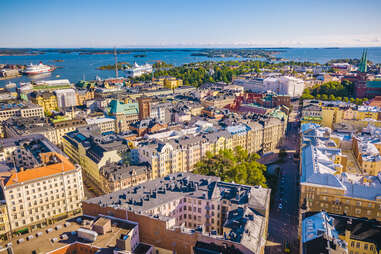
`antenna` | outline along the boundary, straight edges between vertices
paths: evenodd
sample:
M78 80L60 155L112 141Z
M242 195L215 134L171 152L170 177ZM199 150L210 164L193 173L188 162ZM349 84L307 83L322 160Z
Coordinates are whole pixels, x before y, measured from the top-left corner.
M114 50L115 64L115 73L117 79L118 77L118 67L117 56L117 52L115 47L114 46Z

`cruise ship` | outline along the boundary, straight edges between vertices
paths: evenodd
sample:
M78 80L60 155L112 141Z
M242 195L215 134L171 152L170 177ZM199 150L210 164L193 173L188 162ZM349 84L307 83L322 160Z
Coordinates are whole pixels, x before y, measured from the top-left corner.
M38 74L47 73L54 71L55 68L52 66L45 65L41 62L37 65L33 65L32 63L26 66L25 70L23 72L28 75Z

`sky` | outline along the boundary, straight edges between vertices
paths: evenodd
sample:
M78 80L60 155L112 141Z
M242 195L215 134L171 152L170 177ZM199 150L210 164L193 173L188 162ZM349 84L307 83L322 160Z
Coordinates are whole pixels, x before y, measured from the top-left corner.
M23 0L2 0L0 6L0 47L126 47L302 47L381 46L381 0L228 0L96 0L41 0L35 1Z

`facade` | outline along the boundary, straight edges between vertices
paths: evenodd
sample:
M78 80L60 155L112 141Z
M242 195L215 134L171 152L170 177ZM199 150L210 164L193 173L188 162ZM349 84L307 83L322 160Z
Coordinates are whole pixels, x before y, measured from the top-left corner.
M45 113L46 112L57 111L58 109L58 103L56 95L52 92L34 92L31 94L31 98L32 102L43 107Z
M57 98L57 102L58 108L62 109L63 108L76 106L77 104L77 99L76 92L75 90L70 88L71 89L65 89L55 90L55 93Z
M217 177L196 175L185 173L178 173L148 182L99 197L83 201L83 211L85 215L96 216L100 214L109 214L138 223L139 231L143 241L156 247L178 253L190 254L198 241L221 246L233 247L244 253L264 253L267 232L270 196L270 190L257 186L247 186L222 182Z
M89 90L85 89L78 89L80 90L76 90L76 95L77 105L84 105L86 101L95 99L94 98L94 90L92 89Z
M31 117L29 118L11 118L7 120L2 123L4 135L5 137L10 138L30 135L33 134L40 134L44 136L51 142L56 145L60 143L57 138L57 134L56 130L53 125L47 122L46 118L36 117Z
M314 253L325 254L346 254L350 253L348 250L348 246L347 242L341 239L335 227L335 219L327 214L326 212L321 212L307 217L303 219L302 224L302 234L300 246L301 246L300 251L301 254L310 254Z
M62 145L62 138L65 134L73 131L77 129L75 128L86 126L87 124L85 120L83 119L73 119L71 120L67 120L55 122L54 121L53 126L56 132L56 137L57 143L58 145Z
M0 104L0 121L4 121L10 118L15 117L27 118L32 117L44 117L44 110L41 106L27 102L21 102L23 103L11 104L7 103L7 104L4 103Z
M151 171L149 165L144 164L138 165L129 165L122 163L111 163L107 162L104 166L100 168L100 173L102 180L102 189L105 190L105 193L109 193L117 191L126 188L138 185L149 180L151 177Z
M365 219L342 215L332 214L328 215L334 219L333 223L338 234L340 239L346 242L348 247L348 253L351 254L359 253L372 254L376 253L377 254L381 253L381 223Z
M99 190L105 193L107 190L102 190L103 182L102 177L99 170L108 163L120 162L122 159L122 154L126 152L128 148L125 141L114 134L102 135L100 129L94 125L89 127L78 128L76 131L68 133L63 137L63 149L70 159L81 166L85 177L99 187Z
M139 118L140 120L145 119L150 117L151 102L151 98L147 97L140 97L139 99L138 97L139 113Z
M305 208L309 211L319 211L324 210L331 213L340 214L345 214L349 216L360 217L371 219L381 220L381 172L375 176L367 175L359 175L347 171L348 157L343 154L334 141L330 139L330 129L308 124L302 127L302 142L300 166L300 184L301 188L300 201L300 206Z
M8 238L7 237L6 235L10 232L10 226L8 217L8 213L6 204L5 200L2 200L0 204L0 236L4 239Z
M81 211L81 202L84 196L82 182L81 168L77 165L70 163L67 158L60 154L55 152L39 153L42 164L41 167L32 168L17 172L11 173L9 177L4 178L1 185L4 195L9 217L10 230L12 233L22 230L31 230L46 225L55 220Z
M280 77L278 77L268 78L264 79L263 83L263 87L264 91L268 91L269 90L276 93L280 95L287 95L293 97L299 97L302 95L304 88L304 81L300 79L292 77L284 76Z
M139 107L138 103L122 103L117 100L112 100L110 103L110 110L109 114L115 118L115 129L117 133L125 132L129 130L129 124L139 120Z
M98 126L101 132L104 133L108 133L115 132L115 118L103 117L101 118L90 118L86 119L86 122L88 126L94 125Z
M183 82L181 79L176 79L176 77L164 77L164 81L163 82L165 87L169 89L173 89L172 90L180 86L182 86Z
M381 172L381 142L380 138L376 135L369 136L366 134L364 135L358 135L353 137L352 142L352 148L355 158L359 164L360 168L363 170L364 174L367 174L375 176Z

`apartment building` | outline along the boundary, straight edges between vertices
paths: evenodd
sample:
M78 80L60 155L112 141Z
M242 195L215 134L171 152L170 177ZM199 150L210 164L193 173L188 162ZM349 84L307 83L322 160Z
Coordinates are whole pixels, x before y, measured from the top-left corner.
M81 211L81 202L84 196L83 192L82 181L81 168L70 163L67 158L60 154L56 153L44 153L39 155L45 166L26 170L18 173L14 173L6 180L2 186L7 206L9 218L10 228L12 232L27 228L32 230L47 224L52 220L58 219Z
M100 168L100 173L102 181L102 188L105 193L109 193L133 186L138 185L151 179L151 170L149 164L129 165L125 163L120 162L118 163L114 163L106 162L106 164Z
M83 127L79 128L75 131L66 134L63 138L63 149L70 159L81 166L85 177L92 182L102 190L103 182L100 172L100 168L104 166L108 163L118 162L122 160L122 154L128 150L127 142L121 138L114 134L101 135L102 134L98 126L91 126L87 127Z
M16 104L2 103L0 105L0 121L4 121L10 118L17 117L25 118L34 117L44 117L44 112L43 107L40 106L29 102L21 102Z
M84 105L86 101L95 99L94 98L94 89L80 89L76 90L76 97L77 105Z
M193 170L196 163L200 161L203 156L208 152L216 153L220 150L233 148L231 136L228 131L219 131L212 133L206 133L202 135L194 136L182 136L175 139L167 139L161 140L155 139L139 143L137 148L133 149L131 152L132 159L136 162L147 162L151 166L153 179L160 177L163 177L169 174L179 172L188 172Z
M300 238L300 254L324 253L331 254L349 254L348 245L346 241L340 238L338 232L335 227L335 219L329 215L325 212L320 212L312 215L310 214L306 215L302 222L302 235Z
M115 132L115 118L103 117L101 118L90 118L86 119L86 122L88 126L94 125L99 127L100 131L103 133L108 133Z
M237 253L264 253L267 232L270 197L270 190L257 186L248 186L222 182L218 177L196 175L188 173L176 173L132 187L102 196L87 200L83 202L83 211L85 215L94 216L102 213L136 222L139 226L139 231L143 241L159 249L164 249L172 252L188 254L193 253L193 248L202 244L222 246L230 248L234 247Z
M300 203L301 207L305 207L309 211L319 211L324 210L331 213L340 214L344 214L356 217L365 217L369 219L381 220L381 172L374 176L349 172L346 172L347 157L341 153L341 149L337 147L336 143L330 139L329 133L325 132L327 128L323 128L317 125L310 124L302 126L302 142L300 166L300 184L301 188Z
M2 123L3 128L4 136L8 138L16 137L25 136L33 134L40 134L44 136L51 142L54 144L59 144L57 136L56 130L52 124L47 121L47 118L39 117L31 117L29 118L11 118L7 120Z
M7 207L5 201L6 200L1 200L0 207L0 237L4 240L8 238L7 235L9 233L10 229L8 215Z
M82 127L87 125L86 121L83 119L71 119L73 120L69 120L57 121L53 122L52 124L56 132L56 137L57 143L58 145L62 145L62 139L65 134L71 132L75 130L79 127Z
M354 136L352 140L352 147L353 153L361 168L364 174L374 175L374 176L381 172L381 144L380 137L376 136L360 135Z
M46 112L57 111L58 109L58 105L57 96L52 92L44 91L46 92L35 92L31 93L31 98L32 102L42 107L45 113Z

